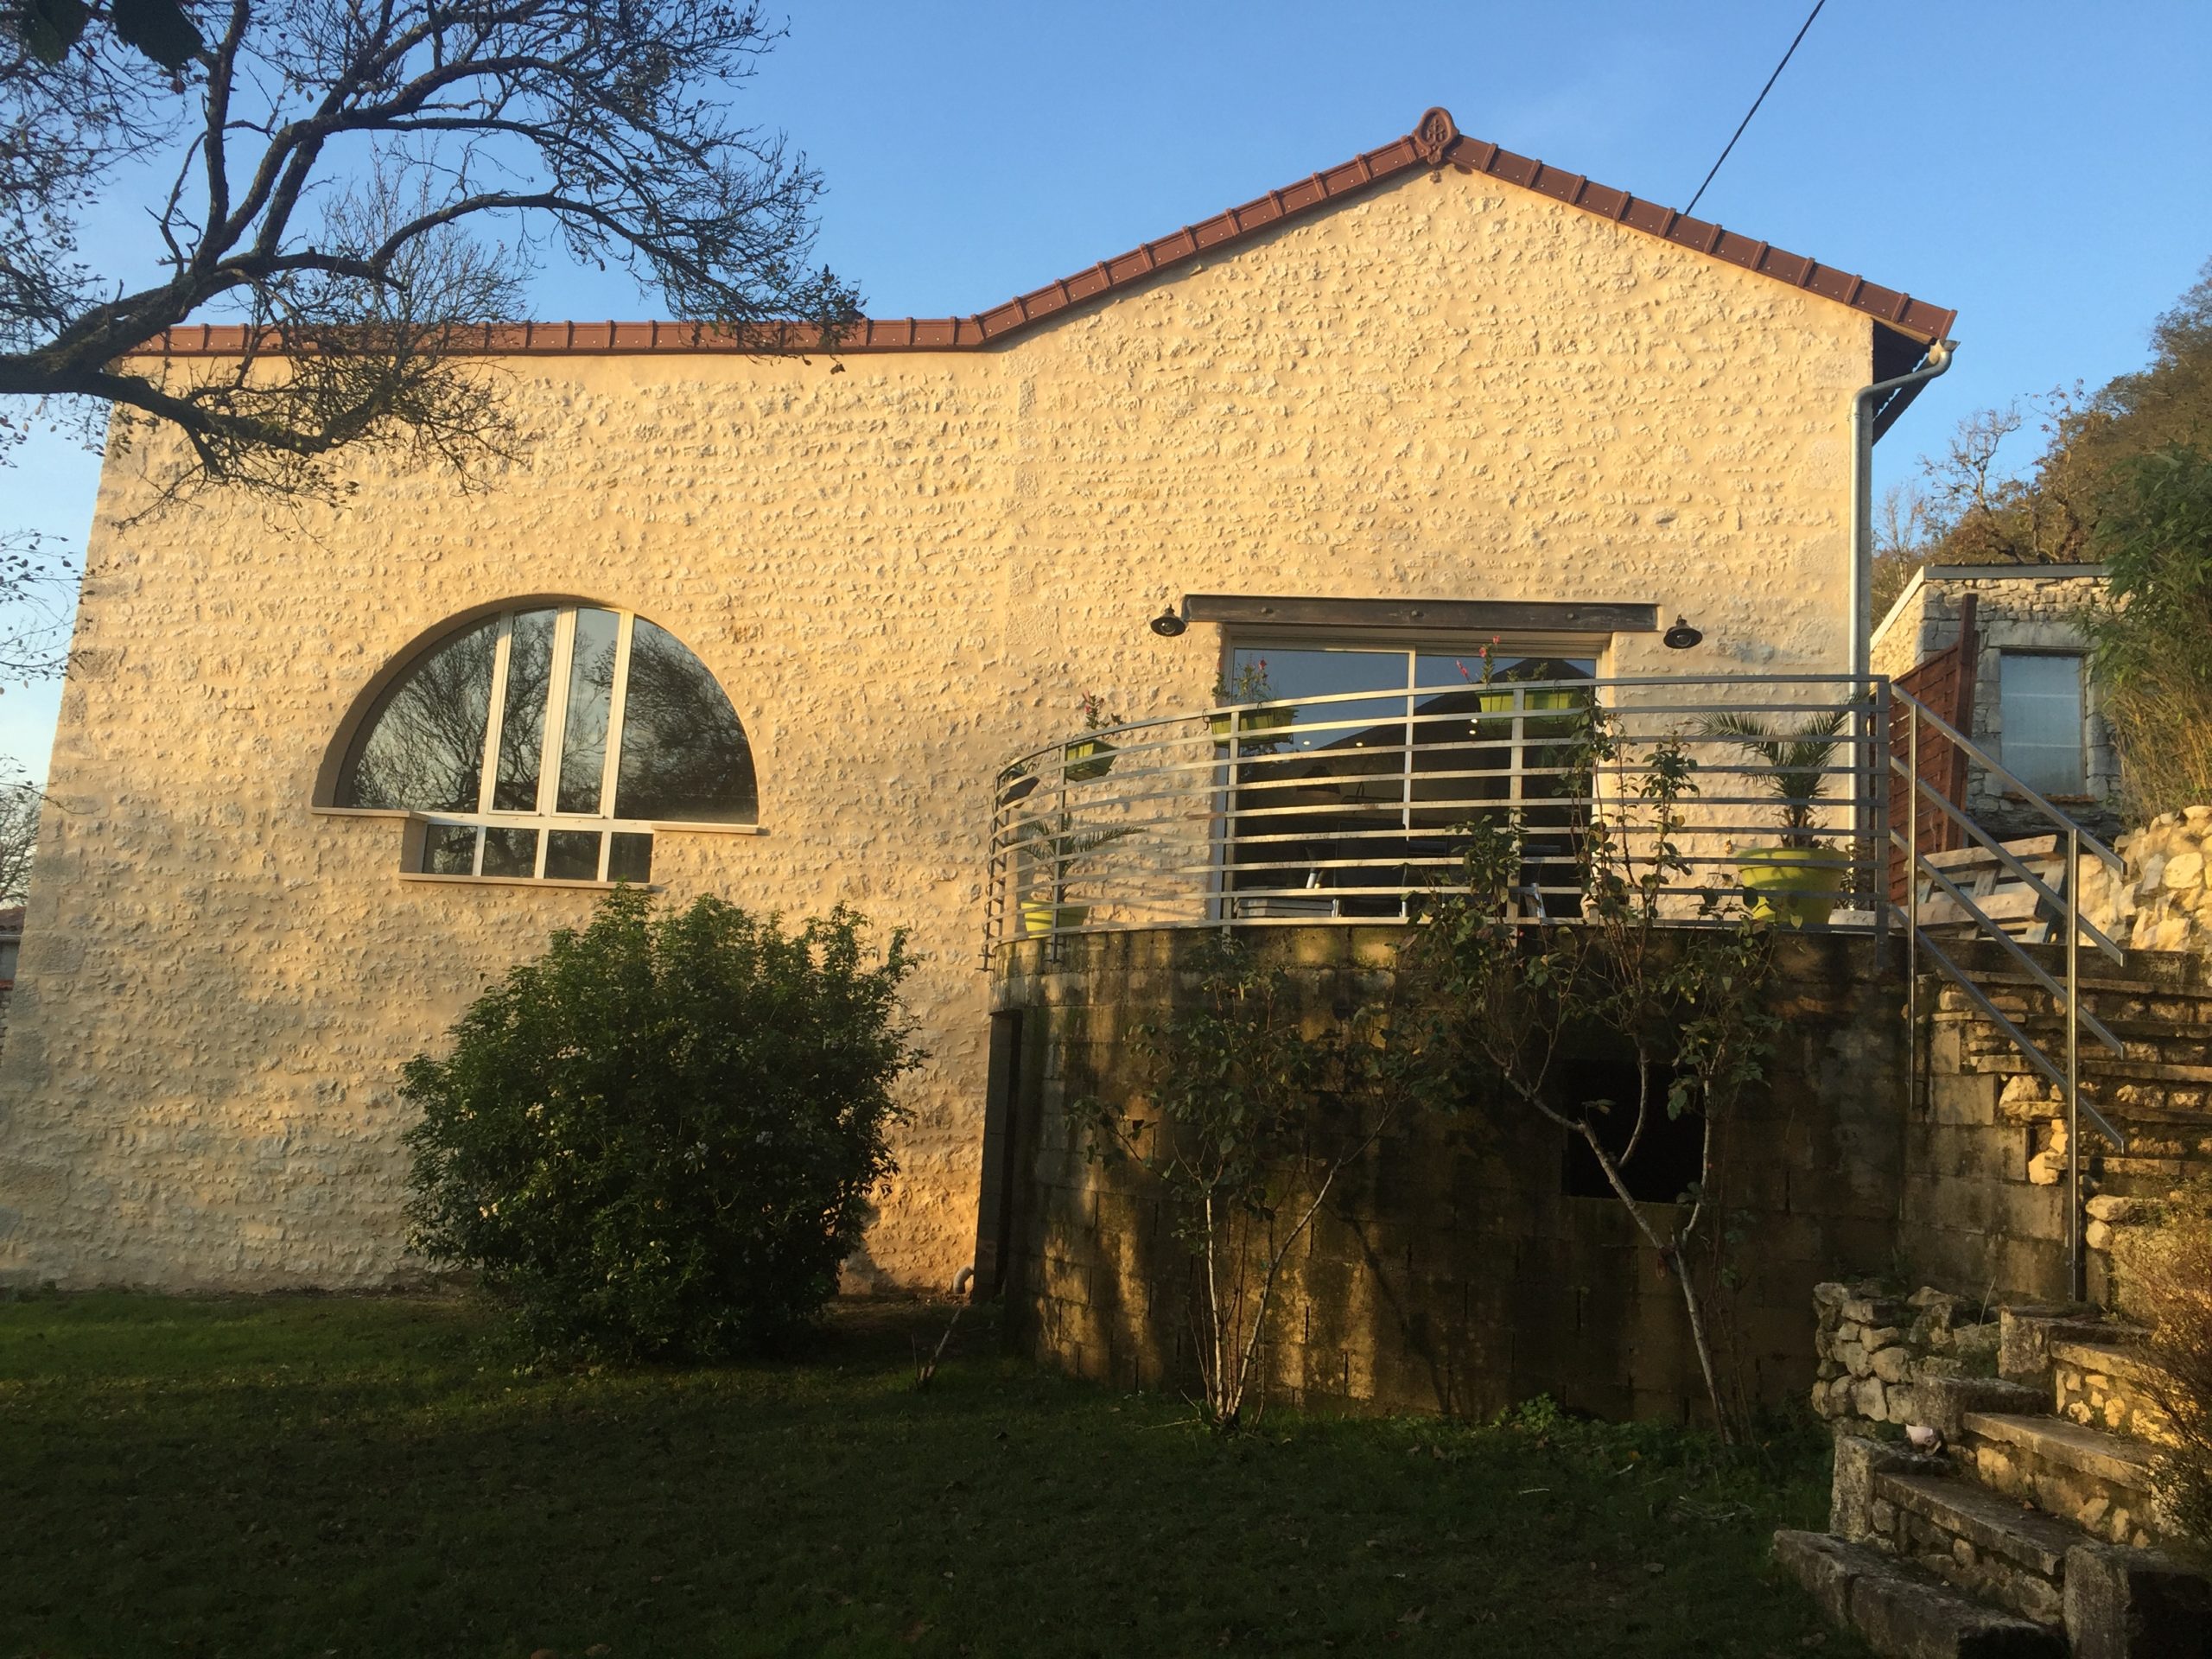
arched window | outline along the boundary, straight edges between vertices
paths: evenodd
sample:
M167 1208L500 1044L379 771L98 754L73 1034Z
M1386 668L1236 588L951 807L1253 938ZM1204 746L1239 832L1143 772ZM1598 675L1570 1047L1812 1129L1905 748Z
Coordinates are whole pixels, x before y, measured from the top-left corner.
M726 695L699 659L662 627L631 613L581 605L514 610L467 625L424 650L386 689L353 736L336 781L337 806L410 810L426 820L412 867L428 874L642 881L649 878L655 826L751 824L758 813L749 743Z

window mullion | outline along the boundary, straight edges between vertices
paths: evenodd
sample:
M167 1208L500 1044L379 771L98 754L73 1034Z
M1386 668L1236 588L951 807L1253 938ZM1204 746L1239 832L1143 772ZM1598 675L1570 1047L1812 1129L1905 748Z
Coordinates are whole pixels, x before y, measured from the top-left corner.
M557 806L561 758L563 748L576 611L569 607L556 611L548 672L536 806L539 819L550 818ZM543 880L550 846L550 830L541 826L536 833L532 876Z
M626 611L620 613L607 714L607 732L599 802L601 817L613 817L626 703L626 690L634 621L634 615Z
M486 721L484 754L480 772L480 791L476 810L480 814L489 814L493 801L505 703L505 694L513 617L512 613L500 617L495 644L488 717Z

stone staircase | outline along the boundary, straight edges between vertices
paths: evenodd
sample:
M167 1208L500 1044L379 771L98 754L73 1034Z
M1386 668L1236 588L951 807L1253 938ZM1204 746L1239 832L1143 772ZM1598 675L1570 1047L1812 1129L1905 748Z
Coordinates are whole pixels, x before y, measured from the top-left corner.
M1877 1653L1921 1659L2009 1659L2072 1654L2088 1659L2212 1659L2212 1583L2205 1557L2161 1520L2150 1467L2163 1421L2143 1386L2150 1372L2128 1326L2079 1309L2025 1306L2004 1310L1998 1377L1926 1377L1916 1387L1918 1411L1940 1440L1933 1450L1847 1432L1837 1437L1829 1533L1778 1532L1775 1554L1839 1624L1855 1629Z

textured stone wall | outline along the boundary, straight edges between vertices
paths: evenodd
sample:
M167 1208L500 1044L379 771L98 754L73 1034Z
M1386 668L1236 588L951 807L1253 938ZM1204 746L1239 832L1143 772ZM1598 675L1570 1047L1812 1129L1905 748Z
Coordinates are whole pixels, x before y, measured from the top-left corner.
M671 629L721 677L756 747L762 835L662 834L654 878L676 900L704 892L800 914L843 900L913 930L931 959L911 993L933 1060L912 1087L901 1176L855 1267L855 1282L942 1283L971 1254L986 1036L978 910L989 781L1007 756L1072 728L1085 690L1132 718L1205 703L1223 642L1210 626L1163 642L1143 621L1185 590L1638 601L1693 618L1706 642L1686 654L1623 637L1607 665L1620 674L1842 669L1849 394L1870 378L1872 324L1863 315L1497 182L1450 173L1399 183L989 352L751 359L719 356L517 359L488 364L520 426L518 453L475 493L376 454L349 461L343 510L275 511L232 495L139 520L175 453L160 433L112 454L103 474L0 1092L0 1277L238 1287L383 1285L405 1274L398 1065L440 1036L487 980L590 909L588 890L405 882L397 823L316 815L314 783L340 720L377 671L460 611L534 595L571 595L635 610Z
M1540 1393L1611 1416L1677 1416L1702 1410L1704 1390L1677 1288L1616 1198L1565 1195L1565 1135L1530 1114L1473 1111L1400 1123L1364 1162L1345 1173L1287 1271L1268 1342L1268 1400L1480 1414ZM1020 1084L1009 1107L1016 1208L1007 1293L1011 1323L1033 1351L1077 1372L1139 1388L1188 1383L1193 1266L1157 1185L1141 1171L1091 1160L1065 1108L1084 1095L1122 1103L1134 1086L1118 1045L1134 1022L1159 1016L1190 989L1178 967L1200 936L1166 930L1070 939L1056 960L1039 942L1012 946L998 1002L1022 1013ZM1802 1313L1817 1282L1882 1262L1893 1246L1904 1066L1894 981L1878 974L1872 940L1787 939L1777 993L1788 1019L1766 1096L1735 1116L1716 1162L1715 1211L1738 1236L1727 1258L1737 1281L1707 1304L1731 1381L1760 1401L1802 1397L1815 1379ZM1395 958L1396 927L1275 929L1257 937L1282 960L1312 1018L1338 1016Z
M2069 1137L2060 1091L1962 994L1929 972L1921 982L1924 1029L1920 1084L1904 1121L1904 1173L1897 1244L1916 1274L1967 1294L2056 1302L2071 1300L2066 1209ZM2092 1300L2108 1299L2113 1229L2127 1222L2140 1198L2158 1198L2195 1174L2212 1171L2212 962L2196 953L2133 950L2119 967L2084 947L2079 956L2085 1008L2120 1037L2126 1052L2115 1057L2085 1034L2079 1047L2084 1097L2127 1138L2125 1153L2108 1146L2091 1126L2083 1137L2085 1273ZM2024 1030L2044 1053L2063 1061L2065 1033L2050 997L2030 985L2000 947L1986 942L1952 949L2005 1017ZM2061 946L2024 947L2056 978L2066 971Z

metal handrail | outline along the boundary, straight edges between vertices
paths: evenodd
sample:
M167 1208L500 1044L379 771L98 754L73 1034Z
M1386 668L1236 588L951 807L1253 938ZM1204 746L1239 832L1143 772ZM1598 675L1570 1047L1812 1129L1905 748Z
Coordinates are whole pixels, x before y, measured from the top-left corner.
M1972 759L2003 779L2055 824L2078 836L2082 842L2114 873L2125 874L2126 860L1999 762L1921 701L1891 682L1891 696L1914 710L1916 720L1924 720Z
M1901 760L1890 742L1889 772L1907 781L1904 831L1892 825L1889 842L1905 854L1905 917L1910 1076L1918 1080L1921 1022L1918 1003L1918 955L1923 950L2037 1071L2061 1090L2068 1139L2068 1244L2070 1290L2077 1300L2087 1294L2081 1134L2084 1118L2120 1153L2127 1151L2126 1139L2082 1095L2079 1040L2084 1029L2113 1052L2125 1055L2125 1044L2081 1004L2080 947L2084 933L2116 963L2126 960L2121 947L2080 913L2080 869L2085 851L2123 877L2126 868L2120 855L1912 694L1893 684L1891 694L1908 715L1907 755ZM1934 804L2037 894L2062 911L2064 931L2064 984L2037 963L1918 844L1923 799ZM2063 893L2056 891L1961 808L1923 779L1919 761L1920 729L1923 721L2039 812L2066 840ZM2049 1058L2026 1031L2000 1012L1987 992L1929 936L1918 916L1922 874L1940 885L1980 933L1998 941L2056 1001L2063 1021L2065 1054L2063 1065Z
M985 909L986 955L1008 938L1103 931L1125 927L1370 921L1404 917L1417 897L1448 882L1462 855L1465 822L1504 815L1533 827L1538 845L1520 888L1551 915L1577 908L1572 843L1594 819L1605 818L1639 860L1653 851L1644 828L1621 821L1648 767L1648 745L1670 736L1687 742L1702 762L1681 850L1689 868L1674 884L1685 920L1704 895L1733 890L1738 841L1777 838L1775 779L1786 773L1815 778L1827 787L1802 839L1833 843L1807 880L1828 899L1856 904L1877 886L1875 862L1887 839L1856 827L1867 802L1886 810L1869 709L1879 683L1836 675L1732 675L1695 680L1664 676L1424 685L1235 704L1128 721L1062 737L1019 755L1001 771L988 832L991 877ZM1694 718L1719 711L1802 715L1853 710L1828 764L1809 769L1770 766L1739 753L1735 740L1694 731ZM1592 703L1625 735L1628 752L1586 768L1568 764L1563 749ZM1891 918L1885 902L1867 898L1849 925L1882 933ZM1541 855L1546 834L1560 842L1557 858Z

